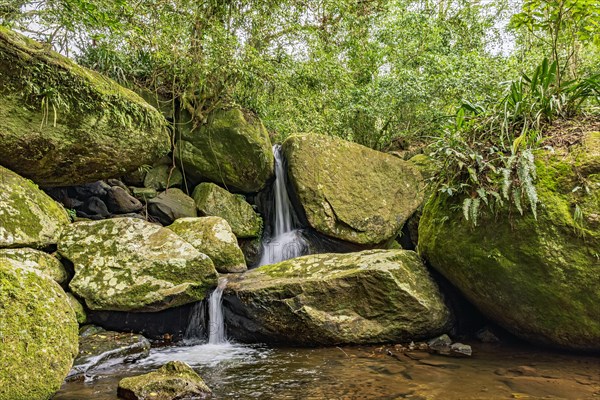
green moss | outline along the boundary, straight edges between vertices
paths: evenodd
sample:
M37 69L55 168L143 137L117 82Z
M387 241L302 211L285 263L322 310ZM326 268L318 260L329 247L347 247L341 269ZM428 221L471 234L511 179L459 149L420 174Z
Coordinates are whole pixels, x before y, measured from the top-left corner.
M259 119L250 116L240 109L233 108L224 110L217 110L209 115L207 123L197 128L184 127L174 154L183 164L185 172L193 177L218 183L234 190L245 192L256 192L262 189L269 178L274 174L274 162L269 135Z
M0 132L0 152L14 156L4 162L6 166L44 185L60 185L79 184L130 172L142 164L150 164L170 149L170 141L166 129L166 122L161 114L135 94L112 81L92 71L83 68L62 56L5 28L0 27L0 73L3 78L0 82L0 120L4 129Z
M541 203L537 220L530 214L523 216L511 214L506 210L495 217L485 216L475 229L462 218L458 200L450 200L438 194L425 205L419 229L419 251L488 316L512 332L534 342L575 349L600 350L600 321L596 310L600 299L600 281L598 251L600 247L600 231L585 212L600 210L596 188L590 193L572 190L588 177L582 175L575 162L581 155L574 151L571 155L539 153L537 157L538 179L536 186ZM584 210L583 221L579 223L573 218L573 204L580 204Z
M31 270L16 268L0 258L0 399L15 400L48 399L56 392L70 369L77 350L77 324L74 313L68 302L67 297L58 284L50 279Z
M288 175L311 227L326 235L354 243L373 246L382 244L396 236L404 223L420 204L423 198L423 183L421 174L413 165L396 157L336 138L313 134L290 136L283 144L283 149L288 165Z
M201 215L206 216L215 216L220 217L226 220L230 226L234 234L239 238L251 238L260 237L262 233L262 218L253 209L243 196L239 195L235 195L216 185L211 183L202 183L195 188L192 196Z
M439 292L416 253L402 250L371 250L358 253L338 254L321 254L301 257L272 265L263 266L249 271L227 285L226 295L235 295L241 304L243 319L232 318L230 328L240 335L247 329L243 322L233 326L240 321L248 320L251 327L251 337L272 341L309 345L329 345L339 343L376 343L390 341L411 340L435 335L448 327L449 315Z
M0 165L0 223L0 247L29 247L40 248L55 244L62 228L70 222L67 214L63 207L48 196L30 181L5 168Z

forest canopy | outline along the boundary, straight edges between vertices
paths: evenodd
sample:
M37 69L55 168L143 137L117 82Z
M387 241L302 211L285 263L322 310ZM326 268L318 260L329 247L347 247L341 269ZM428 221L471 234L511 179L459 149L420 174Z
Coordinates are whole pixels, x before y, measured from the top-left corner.
M543 147L543 132L558 119L585 119L588 114L598 115L600 103L600 4L595 0L267 0L137 0L0 0L0 23L28 35L135 90L150 93L160 105L186 111L187 119L170 122L202 124L213 109L235 104L259 115L276 142L298 132L313 132L337 136L379 150L404 149L407 143L423 147L441 164L435 180L437 190L450 196L461 195L464 216L475 224L484 205L493 210L508 203L521 213L526 205L535 216L537 207L535 149Z

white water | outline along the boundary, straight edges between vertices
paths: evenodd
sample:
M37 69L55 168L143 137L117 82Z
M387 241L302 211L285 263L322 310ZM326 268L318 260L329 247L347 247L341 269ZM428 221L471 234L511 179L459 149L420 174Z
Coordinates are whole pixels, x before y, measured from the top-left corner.
M287 190L285 179L285 171L281 149L280 145L274 145L273 150L275 161L275 173L274 196L275 215L274 226L272 237L263 243L263 253L258 266L276 263L282 261L300 256L306 252L307 246L299 230L294 228L293 213L292 205Z
M222 306L222 295L227 283L227 279L221 279L217 287L209 297L209 339L208 344L211 345L222 344L227 343L227 341Z

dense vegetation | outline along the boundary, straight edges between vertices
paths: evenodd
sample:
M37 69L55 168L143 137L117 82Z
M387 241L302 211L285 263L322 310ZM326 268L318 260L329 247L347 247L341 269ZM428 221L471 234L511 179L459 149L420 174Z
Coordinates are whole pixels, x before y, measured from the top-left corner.
M168 106L180 104L199 125L210 111L224 104L236 103L260 115L272 135L280 140L295 132L319 132L341 137L381 150L407 147L407 143L431 144L433 153L446 166L437 181L440 190L450 195L467 195L463 202L464 216L476 223L479 210L485 204L491 208L509 201L522 213L525 203L536 213L534 150L542 144L541 131L557 119L593 112L600 95L600 4L594 0L500 0L478 1L454 0L435 1L423 0L260 0L249 2L234 0L144 0L136 2L100 0L1 0L0 23L29 33L60 51L126 85L147 88Z

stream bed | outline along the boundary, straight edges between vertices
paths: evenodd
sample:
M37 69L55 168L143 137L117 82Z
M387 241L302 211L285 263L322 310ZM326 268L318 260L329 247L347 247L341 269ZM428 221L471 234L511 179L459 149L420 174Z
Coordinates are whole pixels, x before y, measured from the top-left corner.
M148 372L169 361L178 360L186 362L198 372L213 391L213 399L432 399L457 400L480 399L600 399L600 357L590 355L561 353L535 348L525 344L507 344L493 345L474 342L471 358L453 358L415 351L407 353L397 352L393 346L375 346L312 348L275 348L264 346L227 343L213 345L177 346L152 349L149 357L134 364L119 364L95 371L89 382L67 382L55 396L53 400L80 400L84 399L115 400L118 381L123 377Z

